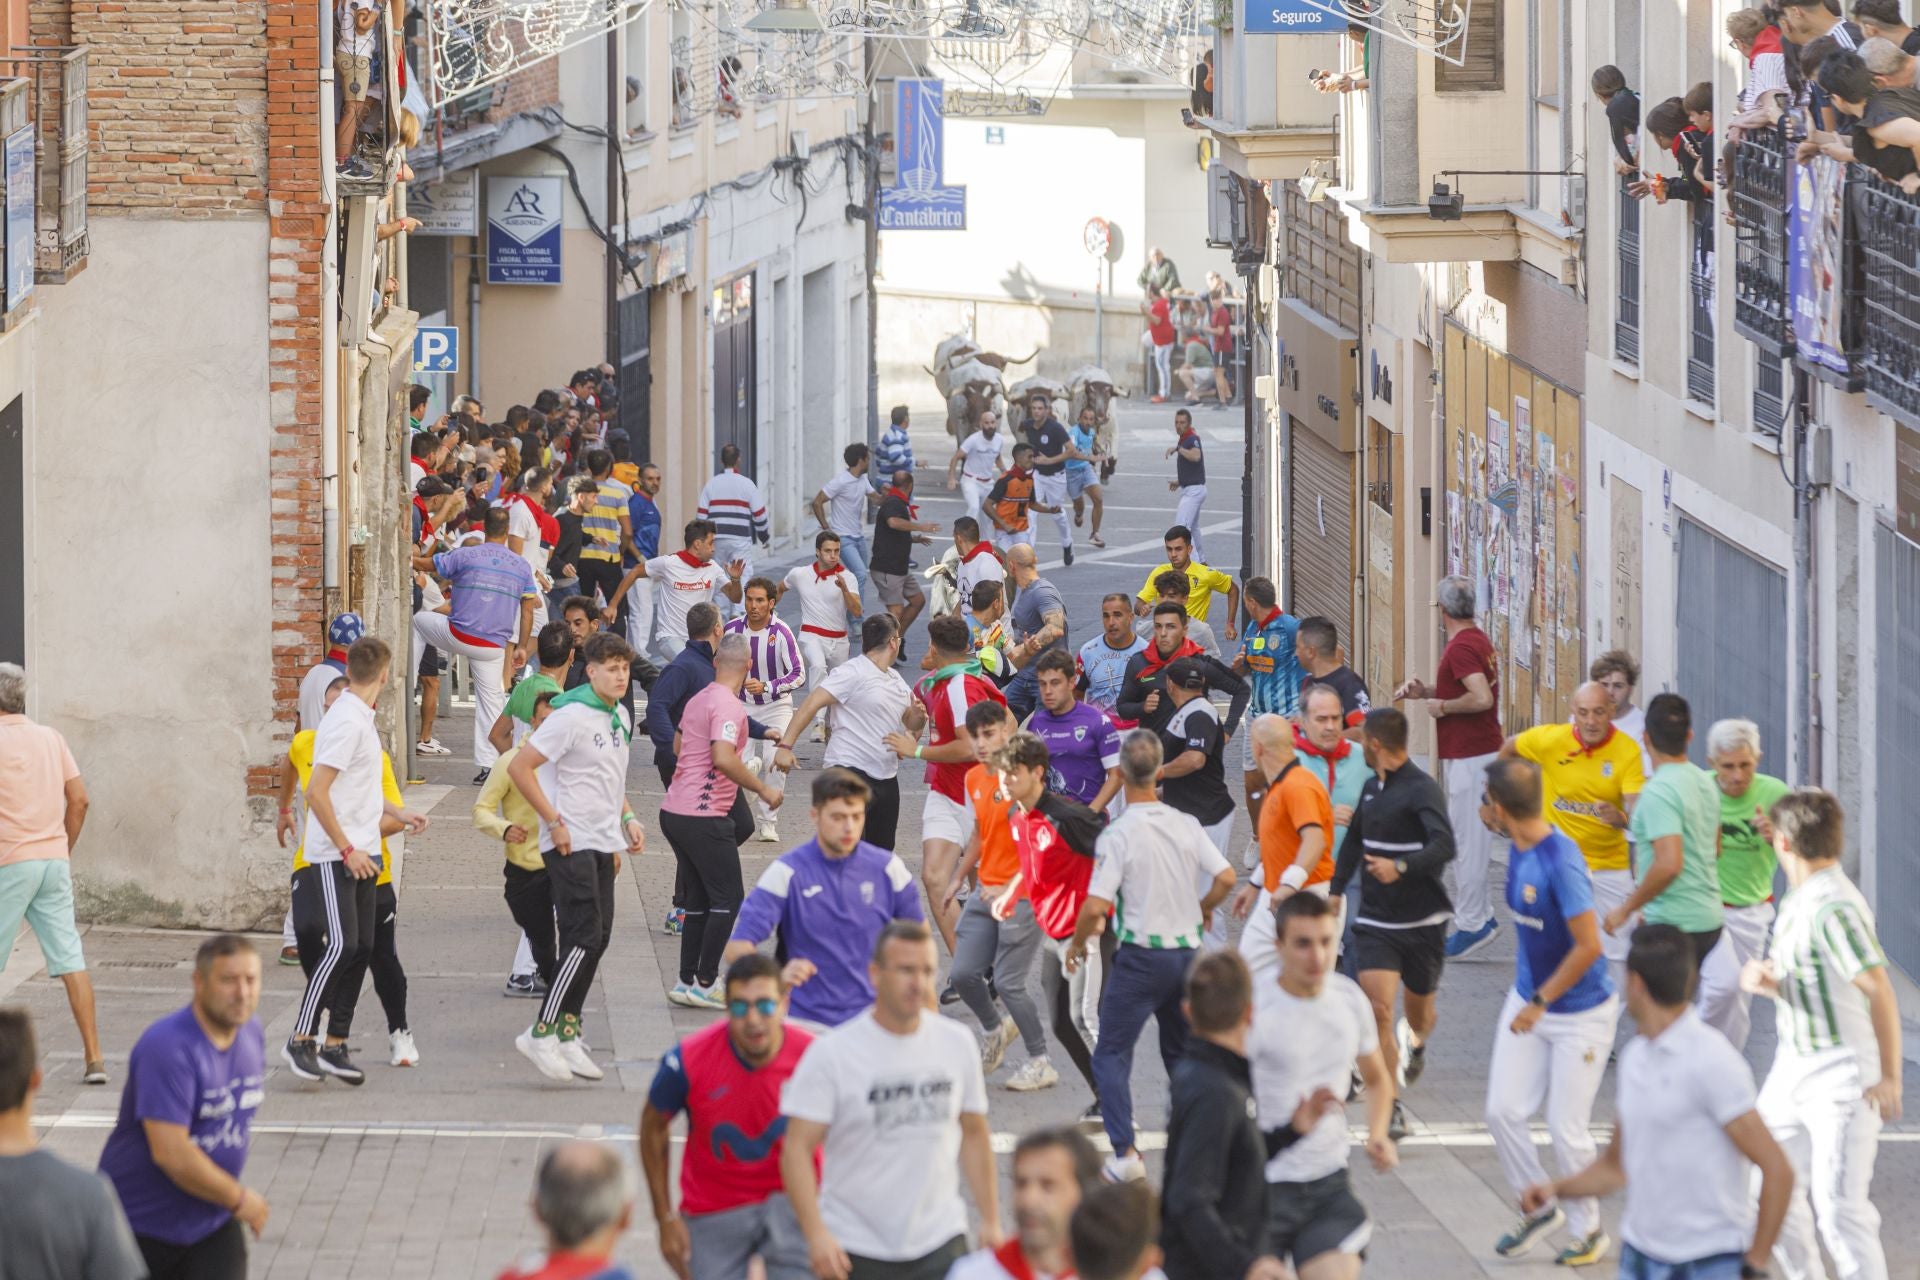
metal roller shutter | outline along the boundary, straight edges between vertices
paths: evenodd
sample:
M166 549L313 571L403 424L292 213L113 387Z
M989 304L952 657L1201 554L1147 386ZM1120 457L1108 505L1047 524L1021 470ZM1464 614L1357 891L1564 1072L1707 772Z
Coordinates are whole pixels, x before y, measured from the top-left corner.
M1341 644L1351 660L1358 660L1360 652L1353 635L1353 458L1290 418L1288 548L1292 611L1296 617L1321 615L1334 621Z
M1706 731L1718 719L1738 717L1750 719L1758 725L1767 762L1784 772L1788 757L1787 678L1787 575L1685 516L1680 517L1676 690L1688 700L1694 729L1693 759L1704 764Z

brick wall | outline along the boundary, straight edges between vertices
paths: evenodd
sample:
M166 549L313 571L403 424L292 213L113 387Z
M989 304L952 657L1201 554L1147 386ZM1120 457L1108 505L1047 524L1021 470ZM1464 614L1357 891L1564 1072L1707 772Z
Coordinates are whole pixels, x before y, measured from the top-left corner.
M500 85L496 101L484 118L491 123L501 122L521 112L535 111L548 106L557 106L560 100L559 72L560 58L550 58L508 78Z

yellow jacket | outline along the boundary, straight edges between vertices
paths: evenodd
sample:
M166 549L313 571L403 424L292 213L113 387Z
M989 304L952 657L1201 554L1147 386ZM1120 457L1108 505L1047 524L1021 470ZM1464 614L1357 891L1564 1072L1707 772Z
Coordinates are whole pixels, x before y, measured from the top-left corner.
M530 871L545 870L539 846L539 820L536 812L508 777L508 767L520 749L516 747L499 756L473 806L473 824L478 830L504 841L509 825L518 825L527 833L523 841L506 843L506 857L511 864Z

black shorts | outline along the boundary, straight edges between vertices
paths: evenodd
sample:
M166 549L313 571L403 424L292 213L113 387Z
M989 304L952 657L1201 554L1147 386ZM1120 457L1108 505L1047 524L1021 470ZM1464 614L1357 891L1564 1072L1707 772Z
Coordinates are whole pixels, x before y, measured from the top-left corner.
M445 659L441 651L432 645L425 645L423 649L418 672L419 676L425 678L437 677L444 673Z
M1398 973L1407 992L1417 996L1426 996L1436 992L1445 963L1446 926L1442 924L1425 925L1402 929L1385 928L1357 922L1353 930L1355 972L1362 974L1370 970L1384 970Z
M1371 1235L1371 1219L1350 1190L1347 1172L1343 1169L1316 1180L1298 1183L1269 1183L1268 1188L1270 1252L1283 1259L1290 1259L1295 1272L1318 1256L1332 1252L1363 1255Z

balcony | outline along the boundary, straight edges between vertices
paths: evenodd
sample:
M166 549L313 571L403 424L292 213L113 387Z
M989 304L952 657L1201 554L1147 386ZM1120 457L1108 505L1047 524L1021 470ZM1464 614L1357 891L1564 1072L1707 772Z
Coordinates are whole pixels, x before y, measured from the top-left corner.
M1791 355L1793 347L1788 310L1788 225L1791 202L1788 179L1790 146L1785 136L1785 118L1774 130L1744 134L1735 152L1729 201L1736 225L1734 330L1757 346L1762 356L1777 362Z
M1308 70L1340 68L1346 55L1340 35L1277 35L1248 30L1249 13L1259 18L1260 0L1232 0L1230 27L1217 33L1213 114L1202 121L1217 141L1221 161L1239 175L1255 180L1291 180L1301 177L1313 161L1332 159L1336 150L1335 116L1340 101L1319 92L1307 81ZM1330 22L1329 31L1341 29Z
M1853 197L1860 234L1859 254L1862 280L1862 349L1859 354L1868 403L1907 426L1920 429L1920 200L1872 174L1857 181Z
M62 285L86 267L90 246L88 215L88 61L85 47L38 47L12 51L16 68L25 68L31 83L38 196L34 253L36 282ZM9 137L16 126L9 122L6 129Z

